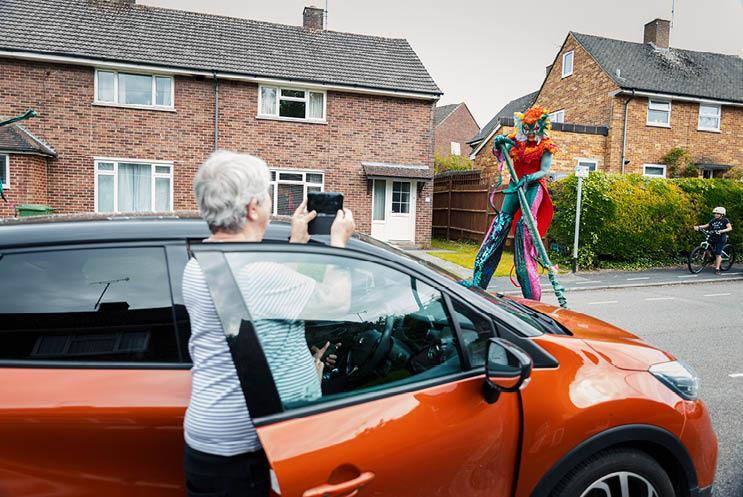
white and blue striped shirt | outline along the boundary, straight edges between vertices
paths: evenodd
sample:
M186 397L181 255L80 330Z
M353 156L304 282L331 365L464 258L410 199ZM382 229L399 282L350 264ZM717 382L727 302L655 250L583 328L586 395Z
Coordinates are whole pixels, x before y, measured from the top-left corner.
M202 271L195 259L191 259L184 270L183 281L183 297L191 321L191 337L189 341L189 351L193 360L191 397L184 421L185 441L194 449L211 454L228 456L259 450L261 446L247 408L237 374L223 330ZM247 264L237 273L237 281L246 302L273 376L281 399L285 403L318 398L321 394L320 380L305 338L303 322L297 320L315 288L315 281L280 264L267 262Z

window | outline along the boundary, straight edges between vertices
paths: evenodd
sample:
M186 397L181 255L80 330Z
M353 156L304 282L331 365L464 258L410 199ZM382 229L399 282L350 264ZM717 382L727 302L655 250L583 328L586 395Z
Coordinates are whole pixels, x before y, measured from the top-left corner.
M665 127L670 127L671 101L666 101L649 99L648 104L647 125Z
M658 164L643 164L643 176L666 178L666 165Z
M593 172L597 170L598 162L598 160L594 159L578 158L577 161L577 165L580 166L587 166L589 169L589 171Z
M272 196L274 215L292 215L301 202L306 198L307 192L319 192L323 191L323 184L324 174L319 172L289 170L283 171L271 170L271 180L268 193Z
M698 128L699 130L712 131L720 131L721 111L720 105L706 104L700 103L699 109Z
M293 88L286 88L261 86L259 93L259 117L276 117L290 120L325 121L325 105L326 93Z
M474 311L470 308L458 302L453 301L454 318L459 326L463 344L463 348L469 359L471 367L479 367L485 365L485 354L488 340L495 335L492 321L486 317Z
M562 58L562 78L569 76L573 74L573 63L574 53L575 52L571 51L564 54Z
M376 263L331 255L259 252L255 253L226 253L227 262L240 288L284 406L289 409L320 401L331 400L372 392L461 372L460 350L448 309L440 291L406 274ZM341 309L337 300L326 302L314 294L331 269L350 278L351 288L350 304ZM481 356L483 346L479 320L468 311L456 314L459 321L466 328L467 343L474 356ZM333 366L326 365L319 375L310 352L321 348L326 344L332 344L331 352L339 358ZM481 364L482 358L473 361Z
M552 124L553 123L564 123L565 115L565 111L563 110L559 110L549 114L549 118Z
M454 155L461 155L461 148L460 143L456 142L452 142L450 143L451 147L451 154Z
M6 253L0 261L0 271L4 276L0 291L0 359L71 361L97 361L180 362L174 325L171 296L164 249L147 247L143 248L113 248Z
M152 211L159 212L172 211L172 163L155 163L124 160L116 160L100 159L95 161L95 204L96 212L104 213L109 212L143 212Z
M393 181L392 196L392 213L403 214L408 214L410 211L410 182L405 182Z
M97 70L95 74L95 85L96 89L95 102L99 103L129 106L173 109L174 88L172 76L125 73L111 71Z
M3 187L7 189L10 185L9 166L9 155L5 154L0 154L0 182Z

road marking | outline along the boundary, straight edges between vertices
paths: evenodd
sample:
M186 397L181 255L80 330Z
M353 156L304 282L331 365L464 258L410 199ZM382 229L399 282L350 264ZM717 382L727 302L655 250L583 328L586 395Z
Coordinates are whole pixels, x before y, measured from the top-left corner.
M633 278L627 278L627 281L646 280L651 278L650 277L637 277Z
M733 295L730 293L719 293L715 294L705 294L704 297L713 297L724 296L728 296Z
M598 280L583 280L581 281L576 281L574 284L578 285L583 284L598 283L602 282Z
M723 276L736 275L738 275L743 274L743 273L738 272L734 273L730 273L724 272L720 274Z
M685 275L677 276L677 278L688 278L697 277L700 275L696 274L692 274L694 275Z
M603 301L593 302L589 302L588 305L593 305L610 304L614 304L619 302L615 300L612 301Z
M730 374L729 377L734 378L739 378L743 377L743 373L733 373L735 374Z
M655 297L651 298L647 298L644 300L649 301L670 300L674 300L676 298L674 297Z

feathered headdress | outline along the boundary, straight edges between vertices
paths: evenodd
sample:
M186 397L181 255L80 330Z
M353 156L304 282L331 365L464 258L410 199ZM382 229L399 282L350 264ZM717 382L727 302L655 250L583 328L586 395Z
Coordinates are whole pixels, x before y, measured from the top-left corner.
M540 106L535 106L522 113L518 112L514 113L514 125L517 131L516 140L523 142L527 140L527 134L535 133L537 142L541 142L541 139L547 136L551 128L551 123L549 117L548 111L544 108Z

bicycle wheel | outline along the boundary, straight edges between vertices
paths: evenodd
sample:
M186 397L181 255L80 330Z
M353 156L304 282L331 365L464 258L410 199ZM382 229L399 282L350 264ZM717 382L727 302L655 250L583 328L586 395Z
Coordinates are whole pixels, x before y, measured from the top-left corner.
M735 248L732 244L727 244L723 247L721 265L720 267L722 271L728 271L732 266L734 264L736 255Z
M689 254L688 259L688 268L691 273L694 274L700 273L710 262L710 260L707 256L707 252L702 246L698 246Z

